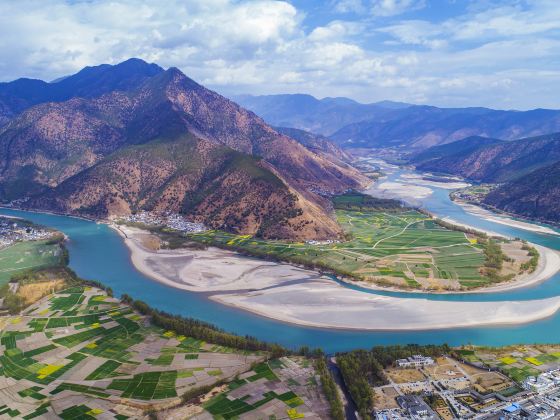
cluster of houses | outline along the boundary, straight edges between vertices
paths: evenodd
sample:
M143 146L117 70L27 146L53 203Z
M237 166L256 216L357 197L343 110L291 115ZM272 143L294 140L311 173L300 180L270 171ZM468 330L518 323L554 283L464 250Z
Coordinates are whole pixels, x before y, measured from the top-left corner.
M328 239L330 240L310 240L306 241L306 244L311 245L328 245L341 242L338 240L332 240Z
M537 376L530 376L523 382L523 386L526 390L538 393L542 393L550 390L556 388L560 388L560 369L556 369L541 374Z
M414 355L405 359L397 359L397 366L403 368L418 368L433 365L435 362L433 358L420 355Z
M184 217L176 213L168 213L160 214L142 211L141 212L127 216L121 217L120 220L131 223L140 223L151 226L163 226L172 229L185 232L194 233L203 232L208 230L204 224L187 221Z
M46 239L52 236L52 232L50 231L37 228L19 223L17 220L13 219L0 218L0 249L10 246L16 242L34 240L41 240Z

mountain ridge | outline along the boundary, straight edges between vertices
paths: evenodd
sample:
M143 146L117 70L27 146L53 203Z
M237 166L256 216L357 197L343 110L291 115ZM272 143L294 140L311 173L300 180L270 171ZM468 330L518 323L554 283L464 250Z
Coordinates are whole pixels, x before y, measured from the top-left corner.
M426 171L449 173L479 182L506 182L523 176L535 170L560 161L560 133L527 138L511 141L505 141L494 139L484 139L480 137L474 137L482 141L469 147L472 137L447 145L434 147L412 157L411 161L419 170Z
M399 147L417 151L421 151L433 146L454 142L472 136L481 136L510 140L547 134L560 131L560 110L538 109L525 111L509 110L497 110L481 107L443 108L427 105L415 105L388 101L383 101L371 104L361 104L346 98L339 98L344 105L324 99L319 100L309 95L299 95L266 95L253 97L247 96L241 97L241 103L272 125L298 128L327 136L344 148L372 148Z
M330 213L329 202L318 193L335 193L362 186L367 180L353 168L309 150L295 140L277 132L253 113L197 83L174 67L147 77L141 83L134 74L130 81L111 78L107 86L133 86L127 90L115 90L88 98L74 97L66 101L42 103L29 107L0 128L0 194L4 200L31 196L27 206L98 217L109 217L113 214L151 208L161 211L181 211L211 226L230 229L239 233L260 234L270 237L300 239L333 237L342 233ZM184 160L164 152L160 142L188 154L188 160L203 163L186 171ZM138 174L139 168L153 174L153 179L146 179ZM185 149L178 145L187 138L192 147ZM150 160L160 162L160 170L150 167ZM222 156L214 162L209 156ZM217 171L223 164L224 174Z

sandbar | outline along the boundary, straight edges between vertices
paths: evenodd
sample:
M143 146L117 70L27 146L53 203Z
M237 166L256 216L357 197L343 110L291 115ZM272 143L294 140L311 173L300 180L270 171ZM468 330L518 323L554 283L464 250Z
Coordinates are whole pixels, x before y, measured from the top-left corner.
M148 233L138 228L112 225L121 235L130 251L133 265L142 273L162 283L185 290L199 292L214 292L262 289L290 282L311 280L319 278L320 274L311 270L307 270L288 264L265 261L260 259L243 256L234 252L213 247L202 250L184 248L173 250L162 249L156 250L149 249L142 243Z
M460 200L455 200L455 203L462 207L469 213L478 216L485 220L504 225L512 227L537 233L541 233L555 235L560 235L560 232L548 227L524 221L514 219L509 217L498 215L488 210L476 205L466 203Z
M261 291L211 296L215 301L284 322L315 327L366 330L424 330L528 323L551 316L560 309L560 297L528 301L475 302L430 300L426 299L408 299L365 293L343 287L332 281L326 280L317 280L304 283L283 286Z

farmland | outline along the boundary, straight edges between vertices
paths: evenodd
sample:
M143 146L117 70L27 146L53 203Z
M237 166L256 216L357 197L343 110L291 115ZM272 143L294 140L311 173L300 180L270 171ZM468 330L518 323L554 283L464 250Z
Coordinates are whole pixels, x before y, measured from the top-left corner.
M0 336L0 403L13 417L32 418L49 412L64 418L93 418L103 413L104 418L138 417L148 405L180 403L180 396L187 391L214 384L251 370L252 365L265 359L265 353L238 350L183 336L152 326L146 317L134 312L131 307L107 295L98 288L75 285L43 298L23 311L21 315L8 317Z
M352 209L338 208L335 216L345 232L345 240L299 243L265 240L248 236L240 236L216 230L187 235L194 241L208 245L218 246L269 259L277 259L316 268L329 270L352 279L384 286L430 290L449 290L466 289L486 286L501 280L488 277L483 269L486 260L483 237L445 228L429 217L415 210L391 208L389 212L373 209L356 210L358 204L345 201L342 205ZM515 263L512 263L511 272L516 272ZM512 245L521 248L521 243Z
M0 286L7 283L11 277L27 270L55 265L60 262L62 251L59 244L46 241L26 241L24 242L18 242L6 248L0 250Z
M560 365L560 345L518 345L498 348L476 347L465 347L456 351L459 357L477 365L494 368L498 369L516 382L521 382L530 376L538 376L540 373L555 369Z

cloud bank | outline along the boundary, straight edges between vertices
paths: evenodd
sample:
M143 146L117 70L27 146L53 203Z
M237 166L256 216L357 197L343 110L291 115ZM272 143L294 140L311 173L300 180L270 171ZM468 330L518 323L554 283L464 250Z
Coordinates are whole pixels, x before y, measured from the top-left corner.
M137 57L166 66L176 66L196 80L226 94L304 92L320 96L347 96L366 102L388 99L445 106L483 106L524 109L539 107L559 108L560 65L560 4L551 0L452 2L421 0L341 0L337 1L207 0L77 0L7 0L0 3L0 81L8 81L22 76L50 80L74 72L87 65L119 62L131 57Z

